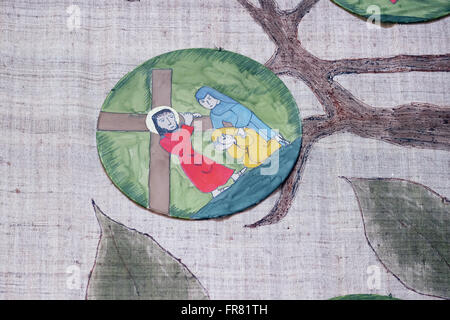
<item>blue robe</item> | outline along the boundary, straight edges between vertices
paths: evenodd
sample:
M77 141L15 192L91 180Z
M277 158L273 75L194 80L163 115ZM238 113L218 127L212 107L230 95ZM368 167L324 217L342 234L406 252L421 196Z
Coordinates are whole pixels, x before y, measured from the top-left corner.
M196 95L197 101L204 98L208 94L221 101L210 111L210 117L214 128L217 129L224 127L223 122L228 122L237 128L250 128L259 133L261 137L268 141L276 136L276 133L250 110L236 101L212 88L204 86L197 91Z

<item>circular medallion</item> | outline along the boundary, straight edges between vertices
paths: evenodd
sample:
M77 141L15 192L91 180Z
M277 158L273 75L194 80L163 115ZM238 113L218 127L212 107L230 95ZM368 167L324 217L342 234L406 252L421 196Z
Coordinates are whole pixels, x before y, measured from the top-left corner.
M111 91L104 102L99 116L96 136L99 155L106 172L115 185L130 199L151 211L180 218L191 219L215 218L239 212L265 199L287 178L297 159L301 144L301 123L296 102L282 81L266 67L251 59L229 51L206 49L187 49L166 53L149 60L122 78Z

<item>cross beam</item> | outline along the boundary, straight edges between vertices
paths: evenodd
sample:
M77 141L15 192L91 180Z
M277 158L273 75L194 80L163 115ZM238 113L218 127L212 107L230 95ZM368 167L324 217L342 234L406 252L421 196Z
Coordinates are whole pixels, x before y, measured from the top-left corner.
M159 142L160 136L151 132L149 149L150 155L148 187L149 189L149 201L148 208L156 212L167 215L169 214L170 198L170 154L161 148ZM97 131L117 131L140 132L149 132L145 124L147 114L120 113L108 112L101 111L99 116L97 127ZM162 106L171 106L172 76L172 69L152 69L152 103L151 108ZM195 118L192 125L204 131L212 128L211 119L204 116L200 118ZM184 123L184 119L180 115L180 121Z

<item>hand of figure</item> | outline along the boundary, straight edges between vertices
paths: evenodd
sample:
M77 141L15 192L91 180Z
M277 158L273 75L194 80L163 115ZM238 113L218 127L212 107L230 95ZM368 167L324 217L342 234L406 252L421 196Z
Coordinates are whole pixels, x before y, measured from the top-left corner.
M194 116L192 113L188 112L184 113L181 113L182 117L183 116L185 124L189 126L191 125L193 120Z
M245 138L246 136L245 130L243 128L239 128L237 131L237 132L241 137Z

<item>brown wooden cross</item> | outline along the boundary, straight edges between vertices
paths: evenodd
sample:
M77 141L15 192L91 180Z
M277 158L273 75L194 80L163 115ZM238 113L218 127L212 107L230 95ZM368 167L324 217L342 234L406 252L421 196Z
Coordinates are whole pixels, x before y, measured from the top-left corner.
M168 215L170 202L170 154L159 145L160 136L151 132L150 140L149 186L149 195L148 208L156 212ZM146 123L146 114L121 113L105 112L101 111L98 120L97 131L116 131L149 132ZM171 100L172 82L172 69L152 69L152 101L151 108L162 106L172 106ZM210 117L195 118L193 124L196 127L201 127L203 131L212 128ZM184 121L181 116L179 121Z

